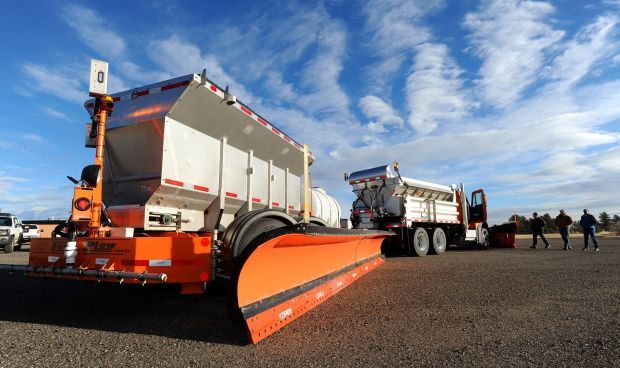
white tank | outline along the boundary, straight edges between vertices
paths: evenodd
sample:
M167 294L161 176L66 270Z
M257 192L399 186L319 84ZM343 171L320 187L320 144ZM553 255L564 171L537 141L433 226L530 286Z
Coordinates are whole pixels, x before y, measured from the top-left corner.
M327 194L324 189L316 187L311 189L311 200L310 207L312 216L320 218L326 222L329 227L340 228L340 219L341 209L339 203L332 197Z

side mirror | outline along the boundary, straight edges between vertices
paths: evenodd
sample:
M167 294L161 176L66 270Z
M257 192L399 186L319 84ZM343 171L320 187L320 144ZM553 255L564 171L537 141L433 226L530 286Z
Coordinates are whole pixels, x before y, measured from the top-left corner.
M95 187L98 183L101 166L99 165L89 165L85 167L82 169L81 180L89 186L91 187Z

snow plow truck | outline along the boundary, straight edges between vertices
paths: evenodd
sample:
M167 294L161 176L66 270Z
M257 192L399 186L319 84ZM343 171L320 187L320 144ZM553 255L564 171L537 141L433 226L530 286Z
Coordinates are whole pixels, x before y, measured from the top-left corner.
M309 150L239 100L229 91L207 78L206 72L191 74L111 95L107 94L108 64L94 60L91 64L90 99L84 104L92 119L86 130L86 146L94 148L94 163L83 168L80 178L67 177L75 184L70 220L55 230L57 237L32 240L28 265L0 265L0 269L34 276L133 284L155 283L177 284L182 294L202 294L206 284L218 281L228 286L230 314L243 324L252 343L257 343L337 293L382 263L381 244L391 233L373 229L341 229L335 207L312 210L323 217L312 217L309 205L308 167L315 160Z

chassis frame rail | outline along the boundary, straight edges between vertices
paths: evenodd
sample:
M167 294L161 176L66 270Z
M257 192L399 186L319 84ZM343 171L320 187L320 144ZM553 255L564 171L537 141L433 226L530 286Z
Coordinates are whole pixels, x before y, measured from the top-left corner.
M52 275L63 276L67 275L72 276L94 277L98 279L108 278L121 280L126 279L136 279L145 282L148 280L153 281L166 282L167 278L167 275L163 273L143 273L120 271L98 270L90 269L59 267L37 267L30 265L0 264L0 271L7 271L10 273L29 273L45 275Z

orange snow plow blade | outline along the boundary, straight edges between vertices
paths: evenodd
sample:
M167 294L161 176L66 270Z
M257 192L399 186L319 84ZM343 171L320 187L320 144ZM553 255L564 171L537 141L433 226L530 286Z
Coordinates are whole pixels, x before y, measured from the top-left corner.
M251 342L256 343L272 334L337 293L366 273L383 263L381 252L381 242L390 233L375 231L338 229L301 224L275 230L251 243L237 260L232 280L234 286L231 303L234 315L241 316L245 324Z
M490 238L491 246L495 247L504 248L516 248L516 240L517 222L510 222L505 224L492 226L489 230L490 230Z

